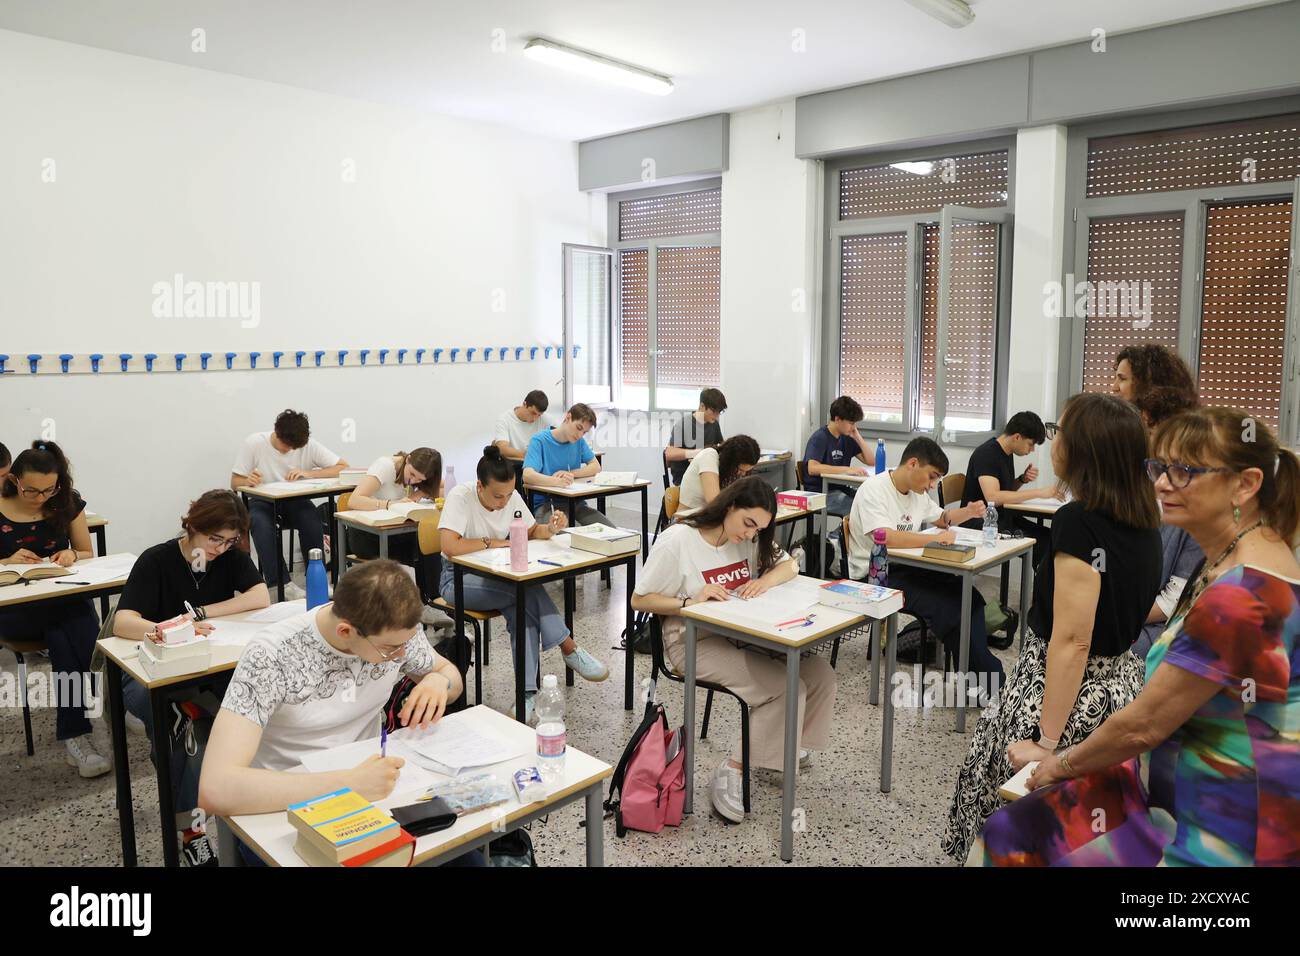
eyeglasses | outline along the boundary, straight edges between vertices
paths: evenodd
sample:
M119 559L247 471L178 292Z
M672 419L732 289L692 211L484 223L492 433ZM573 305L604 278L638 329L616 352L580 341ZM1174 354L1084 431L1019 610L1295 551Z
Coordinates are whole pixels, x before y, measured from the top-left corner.
M1046 422L1045 427L1046 437L1049 441L1055 439L1060 429L1058 422Z
M1222 472L1232 472L1230 468L1218 467L1190 466L1179 462L1167 463L1158 459L1144 459L1144 465L1147 475L1153 484L1157 482L1162 475L1166 476L1171 486L1177 489L1186 488L1194 477L1202 474Z
M387 662L404 658L407 652L407 646L406 641L386 653L367 636L361 635L372 647L379 656L383 662Z
M40 499L49 497L57 493L61 487L57 484L47 489L26 488L16 477L12 479L22 496L29 499Z
M238 545L242 539L242 535L237 535L230 538L226 538L216 535L208 535L207 540L210 546L218 550L225 550L231 547Z

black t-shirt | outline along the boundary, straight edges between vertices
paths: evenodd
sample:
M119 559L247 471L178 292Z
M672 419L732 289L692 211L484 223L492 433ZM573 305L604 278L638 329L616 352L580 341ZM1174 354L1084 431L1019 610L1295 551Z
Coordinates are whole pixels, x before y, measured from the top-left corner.
M979 481L981 476L991 476L997 479L1001 491L1013 491L1017 489L1013 455L1003 451L995 436L976 448L969 457L961 506L965 507L969 502L986 500ZM999 527L1005 531L1011 528L1011 515L1003 509L999 509ZM972 519L965 524L969 527L982 527L982 519Z
M691 412L678 419L673 428L669 442L669 446L690 449L700 449L719 446L724 441L719 423L700 423ZM668 462L673 482L679 485L690 464L689 460Z
M1100 589L1091 642L1090 654L1113 657L1129 649L1139 635L1161 585L1162 545L1158 529L1138 529L1123 525L1101 512L1085 510L1082 502L1075 501L1062 505L1052 518L1051 551L1039 566L1034 586L1033 605L1029 613L1029 624L1042 640L1050 640L1053 623L1053 605L1055 580L1054 556L1059 553L1071 555L1100 571Z
M53 522L44 517L34 522L23 522L12 520L0 513L0 558L8 558L20 550L26 549L47 560L56 552L70 549L69 529L56 530ZM74 489L72 496L72 504L69 523L86 508L86 502Z
M238 592L245 592L263 582L248 553L233 547L209 563L203 572L193 571L176 540L170 540L145 550L134 564L118 604L119 608L137 611L143 619L157 623L185 613L185 600L196 608L229 600Z

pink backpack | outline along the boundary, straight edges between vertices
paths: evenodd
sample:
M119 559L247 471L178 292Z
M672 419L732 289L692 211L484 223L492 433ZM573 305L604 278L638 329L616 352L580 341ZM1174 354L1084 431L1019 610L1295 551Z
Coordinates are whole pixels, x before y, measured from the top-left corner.
M624 837L629 828L657 834L665 825L676 826L682 821L685 793L685 751L681 744L681 730L670 732L665 709L654 700L652 688L643 720L626 747L611 780L610 798L604 802L604 810L614 812L617 836ZM674 745L679 749L670 760L667 754Z

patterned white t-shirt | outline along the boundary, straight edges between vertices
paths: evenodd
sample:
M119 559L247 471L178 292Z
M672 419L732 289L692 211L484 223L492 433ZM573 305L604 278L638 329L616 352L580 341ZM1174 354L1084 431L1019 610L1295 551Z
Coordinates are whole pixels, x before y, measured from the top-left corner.
M374 664L336 650L325 639L316 624L317 608L272 624L252 638L240 659L223 700L223 708L248 719L264 729L252 767L284 771L300 764L305 754L378 736L380 712L403 674L418 679L434 670L440 660L421 631L407 643L404 659Z

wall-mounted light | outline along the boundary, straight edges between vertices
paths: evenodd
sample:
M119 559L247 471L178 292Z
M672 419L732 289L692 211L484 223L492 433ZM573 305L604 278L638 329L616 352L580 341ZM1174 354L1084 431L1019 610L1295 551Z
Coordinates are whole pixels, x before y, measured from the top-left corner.
M596 79L628 87L657 95L667 95L673 91L674 85L670 77L593 53L570 47L534 36L525 45L523 53L533 59Z

